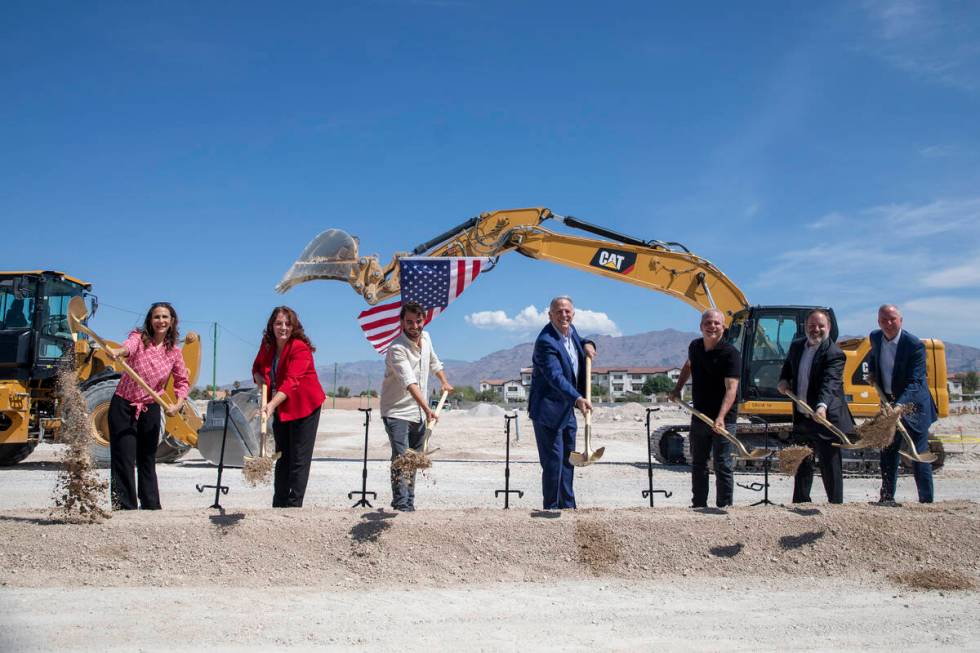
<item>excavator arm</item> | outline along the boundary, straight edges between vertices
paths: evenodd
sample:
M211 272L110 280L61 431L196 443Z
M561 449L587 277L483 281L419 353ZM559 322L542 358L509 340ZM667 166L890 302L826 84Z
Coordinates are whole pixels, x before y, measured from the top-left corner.
M710 262L691 253L679 243L640 240L570 217L558 216L545 207L497 211L481 214L407 252L395 254L385 266L380 265L378 256L358 256L358 240L334 228L315 237L277 286L280 293L300 283L317 279L345 280L372 305L398 294L400 290L398 259L407 256L484 256L496 258L513 250L534 259L548 261L664 293L680 300L701 311L711 308L721 309L729 323L733 314L749 306L745 296L732 281ZM602 238L557 233L540 225L551 219Z

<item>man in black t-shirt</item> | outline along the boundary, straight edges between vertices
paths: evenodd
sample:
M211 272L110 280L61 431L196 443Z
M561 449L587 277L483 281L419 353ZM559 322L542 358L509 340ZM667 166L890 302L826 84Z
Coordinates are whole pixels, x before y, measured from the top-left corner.
M688 356L671 396L675 398L679 397L687 380L692 378L693 407L714 420L715 427L734 434L737 415L736 400L742 360L737 349L722 341L724 334L724 316L719 309L708 309L701 315L700 330L703 337L692 341L689 346ZM699 419L691 417L690 442L692 470L692 508L706 508L709 486L707 462L709 457L713 458L713 467L716 477L716 506L723 507L732 505L734 484L733 469L733 445L725 438L717 434L706 424Z

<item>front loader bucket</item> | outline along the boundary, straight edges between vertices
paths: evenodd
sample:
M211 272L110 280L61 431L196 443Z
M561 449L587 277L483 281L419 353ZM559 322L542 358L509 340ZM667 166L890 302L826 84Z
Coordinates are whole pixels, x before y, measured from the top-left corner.
M328 229L312 239L275 288L276 292L283 293L298 284L316 279L350 281L355 277L358 270L358 240L343 231L336 229Z

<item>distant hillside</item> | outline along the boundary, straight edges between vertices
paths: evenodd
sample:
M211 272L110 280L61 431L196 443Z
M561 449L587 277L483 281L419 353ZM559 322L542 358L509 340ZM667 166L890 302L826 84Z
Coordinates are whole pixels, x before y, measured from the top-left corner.
M588 336L597 343L598 355L596 365L601 367L620 366L644 367L679 366L685 361L688 343L699 334L667 329L626 336ZM450 381L455 385L469 385L477 388L481 379L518 379L521 368L530 366L533 347L533 341L488 354L476 361L444 360ZM337 363L337 385L349 387L354 395L367 388L379 390L384 372L383 358L351 362ZM980 349L968 346L946 342L947 363L949 374L980 369ZM324 362L317 369L321 382L326 389L332 390L334 386L334 362ZM246 387L253 385L250 379L241 383Z

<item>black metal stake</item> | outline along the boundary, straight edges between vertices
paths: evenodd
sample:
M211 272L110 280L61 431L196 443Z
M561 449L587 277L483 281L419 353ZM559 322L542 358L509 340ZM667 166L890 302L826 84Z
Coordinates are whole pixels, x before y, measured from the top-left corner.
M769 473L772 457L774 452L771 452L763 459L764 483L754 482L748 484L736 483L739 487L756 492L763 491L763 498L755 503L750 504L751 506L764 505L776 505L769 498ZM767 424L764 434L764 447L768 452L769 446L769 429Z
M203 493L205 489L211 488L215 488L215 497L214 504L209 507L220 510L224 510L219 502L219 498L220 494L228 495L229 487L221 484L224 466L224 456L227 434L230 410L230 401L227 399L221 400L225 407L225 416L218 468L216 485L206 485L196 484L196 488L199 493Z
M649 504L651 508L654 507L654 494L663 494L666 499L672 496L672 492L664 490L654 490L653 481L653 460L651 438L651 423L650 416L652 412L660 411L660 407L646 408L646 430L648 449L648 489L642 491L643 498L649 498Z
M354 490L348 494L348 498L352 499L354 495L360 495L361 499L351 506L354 508L361 507L372 507L371 503L366 499L368 495L376 499L378 493L366 490L367 468L368 444L368 432L370 419L371 407L357 409L365 414L365 426L364 449L362 476L362 487L360 491Z
M505 497L505 502L504 509L509 509L509 494L516 493L519 498L523 498L523 490L510 490L510 428L511 420L515 420L515 427L518 415L516 413L513 415L505 415L505 431L506 435L505 462L505 488L501 489L495 490L495 498L503 493Z

